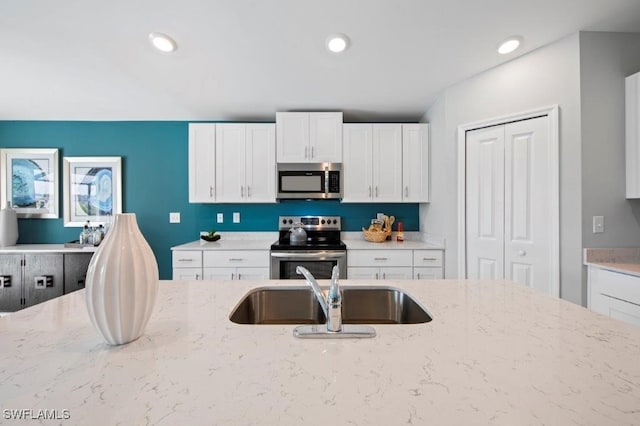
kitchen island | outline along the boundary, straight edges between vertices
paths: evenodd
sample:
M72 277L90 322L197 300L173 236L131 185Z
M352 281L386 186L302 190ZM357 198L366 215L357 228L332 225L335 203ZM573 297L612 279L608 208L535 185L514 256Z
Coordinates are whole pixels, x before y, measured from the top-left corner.
M108 346L90 324L81 291L0 318L0 404L3 411L1 423L11 423L12 410L29 410L34 418L40 410L54 410L62 424L218 424L307 425L336 424L376 425L415 424L640 424L640 329L506 281L429 280L384 282L407 291L427 308L434 321L411 325L376 325L376 338L353 340L299 340L292 336L293 325L239 325L227 319L236 304L252 287L301 285L304 281L161 281L157 304L144 336L120 348ZM358 286L368 282L345 280L341 285Z

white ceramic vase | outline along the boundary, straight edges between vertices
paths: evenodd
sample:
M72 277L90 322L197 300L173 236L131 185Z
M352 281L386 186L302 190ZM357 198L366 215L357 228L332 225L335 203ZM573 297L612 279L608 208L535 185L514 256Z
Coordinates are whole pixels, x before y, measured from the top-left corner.
M10 202L7 202L5 209L0 210L0 247L15 246L18 239L18 226L17 213L11 206Z
M93 324L110 345L119 345L128 343L140 337L143 333L150 317L156 300L159 276L157 262L153 253L138 227L134 213L116 214L113 225L91 259L86 278L86 301L89 315Z

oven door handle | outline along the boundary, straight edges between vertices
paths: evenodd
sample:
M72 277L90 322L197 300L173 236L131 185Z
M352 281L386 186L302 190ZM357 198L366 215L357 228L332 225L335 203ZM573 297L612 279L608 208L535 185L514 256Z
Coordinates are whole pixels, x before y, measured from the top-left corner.
M308 253L295 253L283 252L271 253L271 257L278 258L289 258L312 259L338 259L342 258L347 254L344 252L338 252L318 251L320 252Z

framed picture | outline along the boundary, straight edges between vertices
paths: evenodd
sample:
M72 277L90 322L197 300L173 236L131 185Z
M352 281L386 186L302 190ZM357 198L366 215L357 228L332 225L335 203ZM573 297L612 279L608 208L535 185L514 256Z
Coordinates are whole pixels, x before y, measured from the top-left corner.
M16 211L19 218L59 218L59 210L58 149L1 149L0 154L0 194L2 208L9 202Z
M122 213L122 194L121 157L63 157L63 177L64 227L76 227L83 226L88 219L93 224L103 224L111 221L113 214Z

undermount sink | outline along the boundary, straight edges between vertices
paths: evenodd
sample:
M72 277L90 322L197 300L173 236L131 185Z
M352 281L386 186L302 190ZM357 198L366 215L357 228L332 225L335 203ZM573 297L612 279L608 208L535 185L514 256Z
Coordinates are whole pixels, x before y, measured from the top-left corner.
M234 309L230 316L232 322L240 324L324 324L326 320L324 313L311 288L305 287L262 287L254 289L247 293ZM416 324L429 322L433 319L426 310L408 294L399 289L390 287L357 287L342 287L342 324Z

